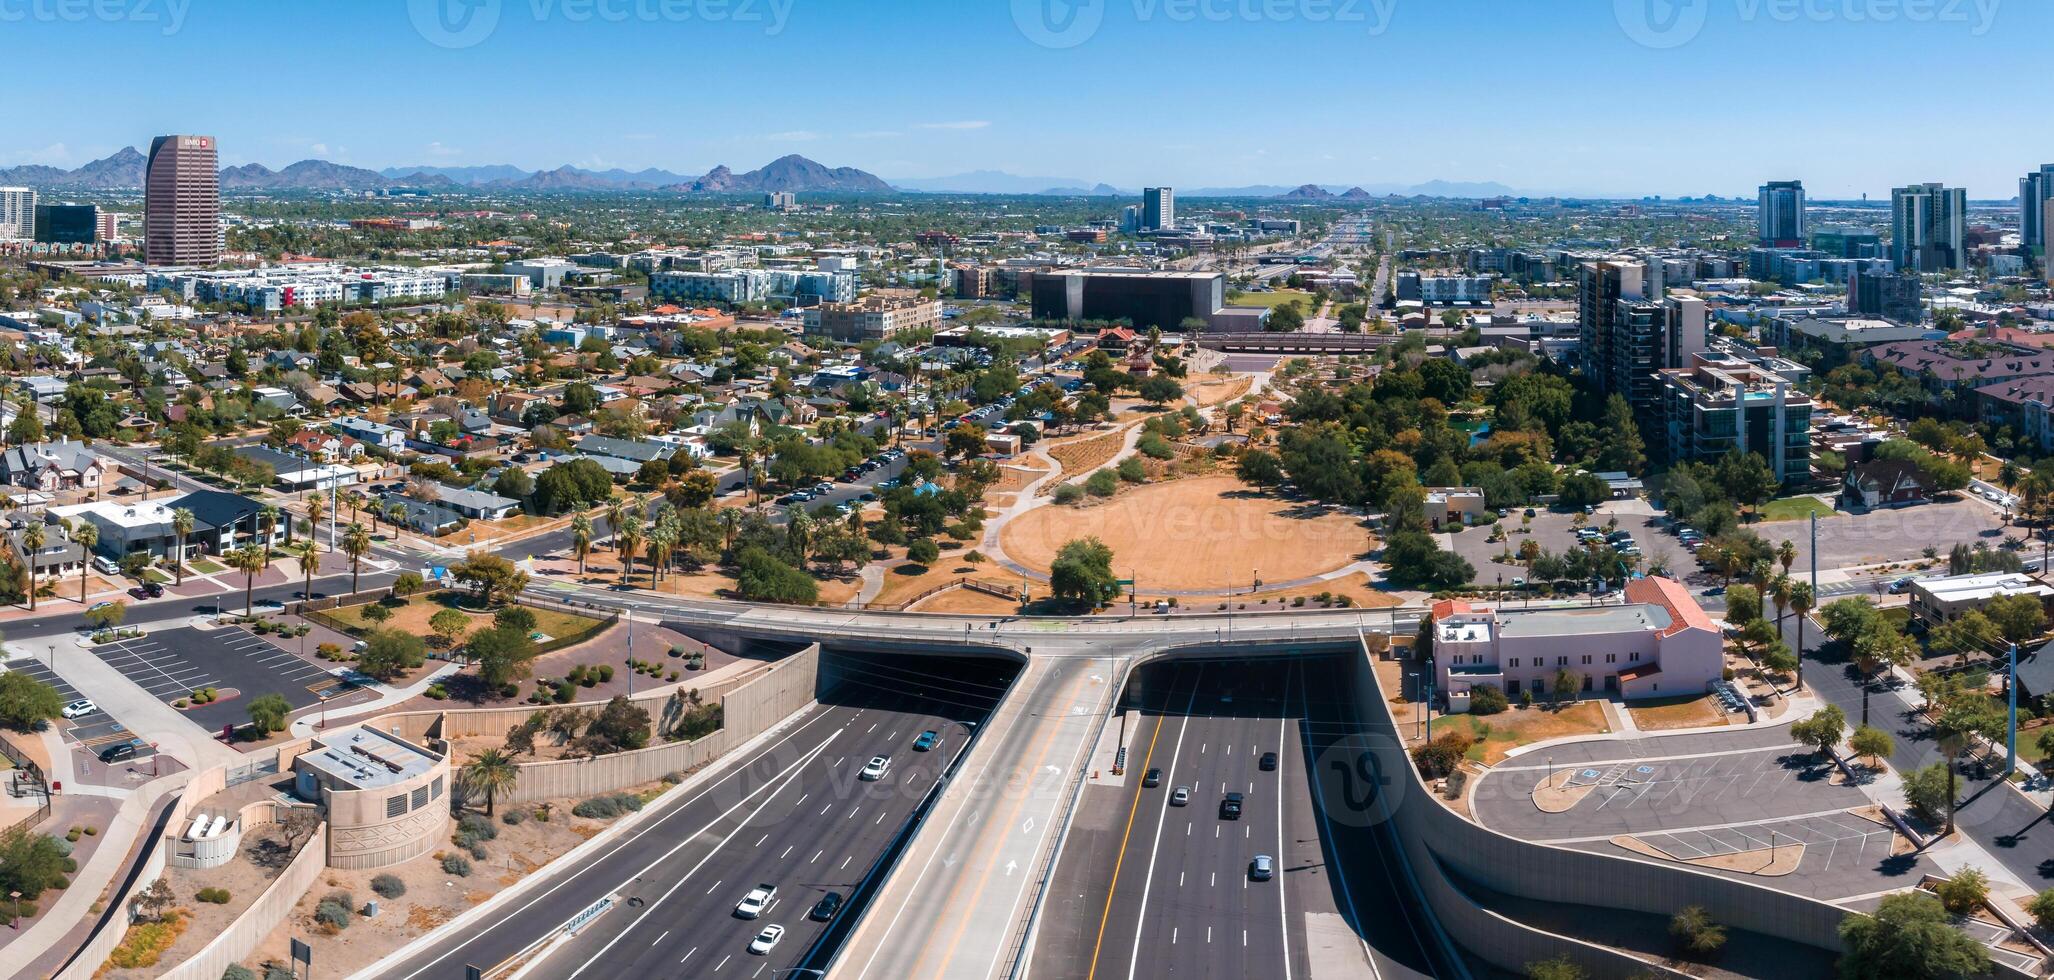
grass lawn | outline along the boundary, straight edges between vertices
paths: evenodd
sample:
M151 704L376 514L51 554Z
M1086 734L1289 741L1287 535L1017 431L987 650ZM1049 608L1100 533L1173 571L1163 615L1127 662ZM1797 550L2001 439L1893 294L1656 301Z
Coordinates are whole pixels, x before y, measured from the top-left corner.
M206 559L202 558L190 560L188 564L191 569L202 574L219 574L227 570L224 566Z
M1601 708L1596 701L1583 701L1559 711L1550 711L1538 706L1522 709L1516 707L1495 715L1481 717L1472 715L1451 716L1441 720L1445 723L1468 726L1468 731L1478 739L1466 756L1490 766L1502 761L1511 749L1530 743L1571 735L1596 734L1608 731Z
M345 625L353 632L364 632L374 628L387 628L425 637L433 633L428 621L443 608L453 608L465 614L470 621L467 633L491 626L491 614L480 609L473 594L467 592L443 591L411 597L404 606L390 607L392 616L383 624L371 622L364 614L371 604L356 605L326 611L326 615ZM564 639L588 635L600 628L601 620L576 614L529 606L537 621L537 631L553 639Z
M1311 308L1311 294L1305 291L1284 289L1262 292L1248 292L1239 294L1228 300L1228 305L1238 307L1260 307L1273 308L1294 300L1302 300L1301 309L1308 317L1314 312Z
M1711 695L1692 695L1681 697L1630 702L1626 709L1638 727L1644 730L1665 730L1713 726L1726 723L1725 715Z
M1835 511L1831 506L1813 497L1806 496L1788 498L1770 501L1761 508L1761 521L1768 522L1803 520L1814 514L1824 517L1833 515Z
M1908 628L1912 618L1912 613L1908 606L1898 606L1879 610L1878 614L1881 619L1896 626L1900 631Z

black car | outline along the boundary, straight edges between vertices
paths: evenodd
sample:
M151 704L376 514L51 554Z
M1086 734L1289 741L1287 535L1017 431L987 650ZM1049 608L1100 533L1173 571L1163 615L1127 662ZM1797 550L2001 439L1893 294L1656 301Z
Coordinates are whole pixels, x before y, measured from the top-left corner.
M1160 785L1162 774L1161 768L1151 768L1146 771L1143 784L1145 788L1154 788Z
M1276 770L1278 763L1278 755L1274 752L1265 752L1261 757L1259 763L1259 768L1263 771L1272 771Z
M99 759L104 763L111 763L133 759L138 754L134 742L124 742L108 746L99 753Z
M1219 819L1238 820L1241 816L1243 805L1243 795L1238 792L1231 792L1226 794L1219 806Z
M809 913L809 917L815 921L826 922L834 918L844 903L843 897L837 892L827 892L812 908Z

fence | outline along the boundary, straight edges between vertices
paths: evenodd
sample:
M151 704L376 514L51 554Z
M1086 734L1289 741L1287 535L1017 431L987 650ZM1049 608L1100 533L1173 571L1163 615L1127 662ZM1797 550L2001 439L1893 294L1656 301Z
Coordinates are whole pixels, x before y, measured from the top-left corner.
M16 770L10 777L9 793L16 796L32 793L38 795L41 801L36 811L0 829L0 834L18 827L35 827L49 817L52 805L47 779L41 767L7 739L0 737L0 752L15 765Z
M312 834L286 868L243 913L198 951L159 976L159 980L218 980L228 968L252 953L291 912L299 900L321 877L325 868L327 826L324 822Z

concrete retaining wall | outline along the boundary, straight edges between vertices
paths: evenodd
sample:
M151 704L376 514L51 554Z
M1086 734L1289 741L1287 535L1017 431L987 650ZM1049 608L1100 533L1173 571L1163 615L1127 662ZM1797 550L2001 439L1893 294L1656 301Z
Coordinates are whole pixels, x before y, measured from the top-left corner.
M1722 925L1838 953L1843 950L1837 928L1849 912L1827 903L1693 869L1520 841L1477 825L1438 803L1404 751L1397 723L1365 652L1356 672L1355 703L1367 737L1363 741L1391 786L1383 794L1395 806L1391 824L1425 899L1449 937L1462 948L1503 969L1522 974L1526 963L1560 957L1571 959L1596 978L1635 977L1658 971L1652 964L1614 950L1527 927L1478 905L1446 871L1500 893L1524 899L1670 916L1686 905L1698 905ZM1998 976L2018 976L1999 966Z
M67 967L57 974L55 980L91 980L124 937L130 923L129 912L135 897L164 874L171 846L154 827L143 827L145 854L131 886L113 897L108 905L107 924L96 932ZM214 766L194 773L171 804L162 834L176 835L183 832L199 802L226 787L226 767Z
M782 660L717 697L724 711L722 729L692 742L665 743L597 758L521 763L515 787L500 802L523 803L555 798L587 797L655 781L670 773L690 771L711 761L812 703L818 690L820 649L817 643ZM635 700L658 718L669 693ZM524 709L503 723L478 733L500 734L529 715Z
M243 913L197 953L160 975L160 980L218 980L226 969L249 955L288 917L299 900L321 877L324 870L328 828L325 823L317 828L287 867Z

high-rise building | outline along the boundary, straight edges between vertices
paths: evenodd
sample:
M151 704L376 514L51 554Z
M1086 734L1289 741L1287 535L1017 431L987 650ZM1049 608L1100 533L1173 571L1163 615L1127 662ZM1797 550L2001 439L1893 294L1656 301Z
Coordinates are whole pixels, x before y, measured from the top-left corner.
M1623 395L1638 416L1651 417L1659 413L1660 371L1687 365L1691 357L1707 347L1708 316L1706 302L1694 295L1665 296L1660 273L1641 261L1622 258L1584 263L1579 274L1579 327L1583 372L1602 393Z
M1848 283L1848 311L1850 315L1883 319L1898 323L1917 324L1923 319L1921 277L1915 273L1864 274L1857 266L1850 275Z
M1806 237L1805 194L1801 181L1773 181L1759 187L1758 236L1760 244L1767 247L1793 248L1802 246Z
M1707 351L1693 355L1685 366L1660 372L1659 381L1668 458L1673 462L1694 461L1715 462L1734 450L1758 454L1782 482L1804 481L1810 476L1812 402L1801 389L1776 373L1725 352Z
M34 236L35 242L47 244L93 244L100 239L101 212L97 206L70 204L36 205Z
M221 252L218 159L216 141L210 136L174 135L155 138L148 156L144 217L145 261L152 265L211 265L219 261Z
M2045 164L2037 171L2028 174L2020 180L2021 228L2021 243L2029 251L2038 254L2046 254L2048 245L2048 227L2045 219L2047 204L2054 199L2054 164Z
M33 240L35 232L36 191L23 187L0 187L0 240Z
M1966 268L1966 189L1948 188L1936 182L1892 189L1893 223L1892 257L1900 270L1929 273Z
M1149 231L1169 229L1175 227L1175 201L1173 187L1151 187L1144 189L1144 199L1142 207L1141 228Z

